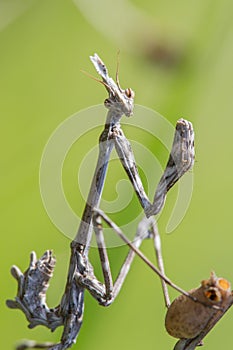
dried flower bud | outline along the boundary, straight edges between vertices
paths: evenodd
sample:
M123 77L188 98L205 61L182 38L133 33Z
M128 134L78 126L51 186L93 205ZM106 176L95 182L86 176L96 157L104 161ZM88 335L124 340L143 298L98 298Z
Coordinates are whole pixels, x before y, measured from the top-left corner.
M203 280L200 287L188 292L200 302L196 302L184 295L181 295L176 298L168 309L165 320L165 326L167 331L171 336L182 339L190 339L199 335L201 331L203 331L212 317L216 314L218 310L212 306L224 307L230 298L232 298L231 287L230 283L226 279L218 278L212 271L210 278L207 280Z

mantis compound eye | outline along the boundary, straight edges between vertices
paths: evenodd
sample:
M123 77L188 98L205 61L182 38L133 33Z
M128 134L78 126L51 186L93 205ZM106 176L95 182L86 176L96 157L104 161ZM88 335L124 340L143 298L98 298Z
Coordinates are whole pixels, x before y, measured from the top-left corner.
M194 338L200 334L214 319L216 312L216 307L223 307L232 300L231 289L230 283L225 279L219 278L212 272L210 278L201 282L201 286L190 291L189 294L197 299L197 302L196 302L184 295L181 295L176 298L168 309L165 320L165 326L167 331L171 336L182 339L189 339Z
M108 99L105 99L104 104L105 107L109 109L110 108L112 104L110 99L106 98Z
M129 98L133 98L134 97L134 93L132 89L131 88L127 88L125 91L126 96Z

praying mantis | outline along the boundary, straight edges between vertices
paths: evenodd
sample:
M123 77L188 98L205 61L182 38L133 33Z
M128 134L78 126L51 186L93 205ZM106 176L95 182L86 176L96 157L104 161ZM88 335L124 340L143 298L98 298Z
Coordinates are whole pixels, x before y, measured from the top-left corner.
M129 88L123 90L120 85L117 71L116 81L109 77L107 68L98 55L94 54L90 59L102 80L98 80L106 89L109 97L103 102L108 111L105 125L99 139L99 153L93 178L77 235L71 243L71 255L65 291L58 306L52 309L46 305L46 293L55 265L55 260L50 249L38 260L35 253L31 253L29 268L23 274L17 266L12 266L11 273L18 283L18 290L16 300L8 300L7 305L11 308L17 308L23 311L29 323L29 329L41 324L53 331L59 326L63 326L63 332L60 342L56 344L27 341L21 344L17 349L37 348L55 350L64 350L69 348L75 343L83 321L84 305L84 294L86 290L103 306L108 306L114 301L120 291L136 254L160 277L166 306L168 310L166 318L166 326L169 333L180 339L175 346L175 350L193 350L202 340L214 325L232 305L233 300L229 282L212 274L209 280L203 281L201 287L193 291L187 292L171 281L165 274L159 233L154 216L158 214L163 208L168 191L194 165L194 132L191 122L181 118L177 121L173 143L167 164L155 192L154 198L152 202L148 199L141 181L132 149L121 128L120 121L123 115L129 117L133 114L134 100L134 91ZM145 215L139 225L133 242L129 241L121 230L100 208L101 197L111 153L114 148L139 200ZM130 249L126 258L115 281L113 281L106 247L104 238L103 221L128 245ZM104 283L100 282L97 278L88 256L93 230L95 234L102 268ZM151 263L139 248L144 239L153 239L158 267ZM177 290L182 295L171 304L168 291L167 284ZM202 324L199 319L194 319L193 310L204 311L205 318ZM191 316L192 329L186 327L189 315Z

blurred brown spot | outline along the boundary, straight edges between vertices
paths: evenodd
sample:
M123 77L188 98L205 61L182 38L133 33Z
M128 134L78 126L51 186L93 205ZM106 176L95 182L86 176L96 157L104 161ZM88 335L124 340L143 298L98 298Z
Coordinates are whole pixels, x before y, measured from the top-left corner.
M166 68L172 68L178 65L183 61L184 57L184 53L182 49L177 45L177 46L173 45L169 45L169 43L164 42L154 42L156 41L152 42L144 48L144 54L147 59L152 63L155 63L160 65Z

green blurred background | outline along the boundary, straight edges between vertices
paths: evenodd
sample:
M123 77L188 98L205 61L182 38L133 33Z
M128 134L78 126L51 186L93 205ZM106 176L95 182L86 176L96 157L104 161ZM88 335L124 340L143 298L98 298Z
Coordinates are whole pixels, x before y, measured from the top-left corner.
M95 74L87 56L96 52L104 59L111 73L115 71L117 49L121 50L120 76L123 87L131 86L136 92L136 103L155 109L173 123L182 116L190 119L194 124L196 135L196 161L194 170L195 182L191 204L183 221L172 235L164 234L167 219L175 197L176 188L169 195L166 207L159 223L162 236L165 261L168 276L185 289L193 288L213 270L233 282L232 264L233 260L232 251L232 168L233 50L233 3L229 0L162 1L158 0L105 1L65 0L0 0L0 57L1 173L1 326L1 349L8 350L21 338L58 341L61 334L61 328L53 334L43 327L28 331L23 313L6 309L5 300L15 296L16 284L9 272L11 265L16 264L22 269L27 269L30 250L35 250L39 256L47 249L53 249L58 261L55 273L48 294L48 304L54 307L59 301L64 288L69 256L69 240L55 228L44 210L40 195L39 182L39 165L44 146L54 129L69 116L82 109L102 102L106 96L104 89L81 73L80 68ZM175 342L164 330L164 319L165 311L159 279L137 258L122 291L112 306L106 309L100 307L87 293L84 323L74 349L172 349ZM76 211L81 214L84 203L79 197L77 178L79 155L77 147L68 158L65 170L64 179L68 198ZM229 311L205 340L205 349L217 350L223 345L225 350L232 349L233 311ZM114 274L116 274L126 250L116 247L110 251ZM145 138L145 142L165 165L167 155L161 146ZM150 242L144 242L143 250L153 260L153 250ZM99 129L92 140L84 139L82 153L90 143L96 143ZM93 265L98 264L97 253L92 251ZM135 198L131 209L140 210ZM117 221L119 225L125 218L121 215ZM119 173L119 177L124 175L119 166Z

